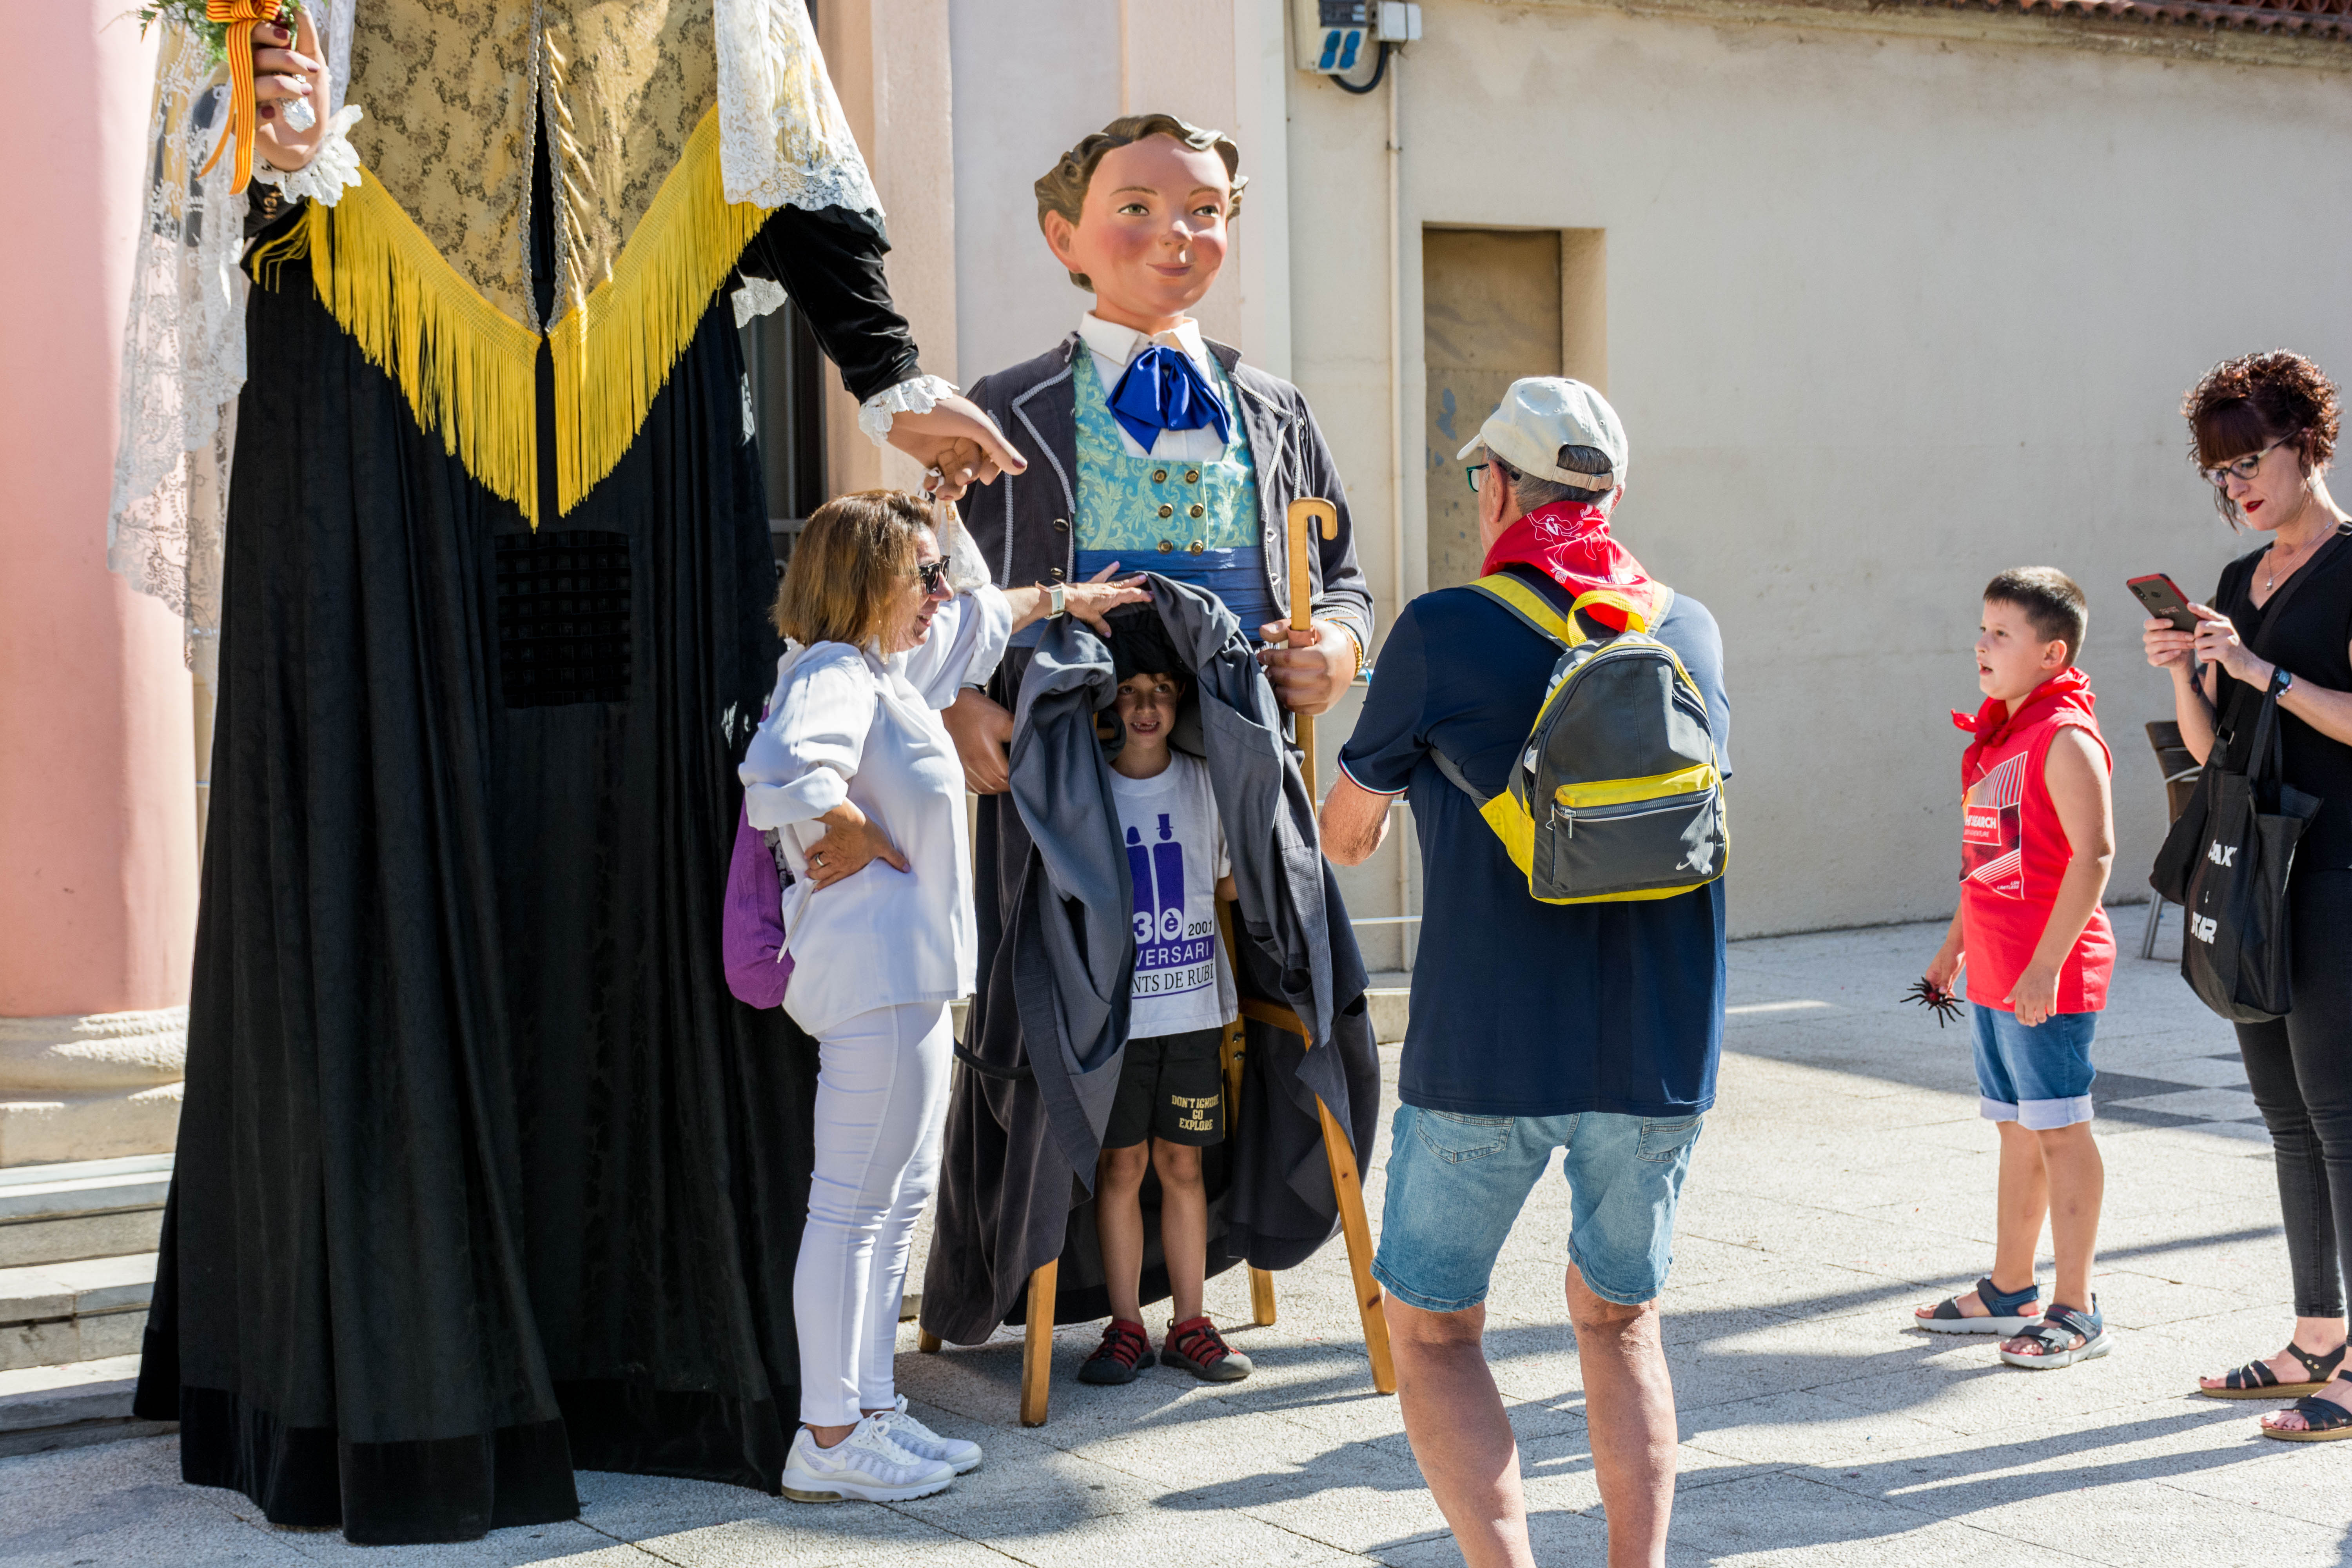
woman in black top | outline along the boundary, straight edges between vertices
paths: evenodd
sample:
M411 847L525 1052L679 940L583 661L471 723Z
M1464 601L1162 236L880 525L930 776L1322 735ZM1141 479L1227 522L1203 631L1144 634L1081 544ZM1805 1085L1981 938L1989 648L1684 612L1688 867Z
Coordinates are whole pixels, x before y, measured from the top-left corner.
M2285 783L2325 802L2297 847L2289 888L2293 1011L2281 1020L2236 1026L2251 1087L2273 1139L2295 1299L2296 1330L2286 1351L2200 1384L2213 1397L2309 1397L2263 1420L2264 1434L2298 1441L2352 1436L2352 1384L2336 1374L2344 1362L2347 1321L2340 1260L2352 1255L2352 967L2340 953L2341 934L2352 926L2352 541L2338 538L2347 521L2323 481L2339 427L2336 388L2302 356L2278 351L2226 362L2210 372L2184 400L2197 458L2227 521L2271 535L2265 546L2231 563L2192 635L2152 618L2143 633L2148 662L2171 672L2181 736L2200 761L2212 760L2218 735L2229 767L2246 765L2254 716L2266 689L2278 689Z

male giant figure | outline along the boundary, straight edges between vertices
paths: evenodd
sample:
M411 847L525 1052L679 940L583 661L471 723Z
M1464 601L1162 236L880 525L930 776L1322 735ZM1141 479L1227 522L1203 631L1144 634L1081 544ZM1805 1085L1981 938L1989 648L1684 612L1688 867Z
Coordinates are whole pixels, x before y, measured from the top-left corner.
M1356 558L1345 488L1305 398L1296 386L1242 362L1238 351L1205 339L1189 314L1217 279L1244 186L1234 142L1167 114L1127 116L1082 139L1035 184L1041 230L1055 258L1096 302L1067 338L1036 358L982 377L969 397L1045 461L964 500L966 523L1000 584L1053 584L1095 576L1113 563L1194 584L1216 594L1254 637L1284 707L1313 715L1332 707L1360 668L1371 637L1371 599ZM976 794L1001 795L1013 721L1008 710L1024 661L1013 659L997 697L969 689L946 716ZM1289 501L1320 496L1339 507L1339 529L1310 559L1312 625L1291 628L1284 525Z
M1612 1568L1663 1564L1677 1435L1655 1301L1668 1267L1675 1205L1703 1113L1712 1104L1722 1023L1725 908L1722 880L1656 901L1542 904L1470 799L1437 765L1441 752L1486 795L1501 792L1547 692L1559 647L1494 597L1463 586L1421 596L1398 617L1321 817L1327 856L1356 865L1379 847L1394 795L1410 793L1423 854L1423 938L1416 965L1375 1276L1385 1289L1405 1423L1415 1455L1471 1568L1532 1564L1513 1435L1482 1352L1484 1302L1496 1257L1554 1148L1564 1148L1572 1215L1566 1292L1577 1335ZM1705 698L1717 756L1728 774L1728 723L1719 635L1705 606L1653 581L1608 530L1628 462L1622 426L1598 392L1570 380L1517 381L1468 447L1488 574L1511 573L1566 614L1576 595L1604 586L1639 601L1652 633L1675 649Z

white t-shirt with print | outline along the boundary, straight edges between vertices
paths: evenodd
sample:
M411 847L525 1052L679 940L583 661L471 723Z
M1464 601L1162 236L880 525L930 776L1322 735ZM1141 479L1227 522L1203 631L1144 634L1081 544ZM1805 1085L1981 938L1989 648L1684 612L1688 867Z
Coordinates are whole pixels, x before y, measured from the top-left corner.
M1134 889L1133 920L1137 944L1129 1036L1143 1038L1219 1026L1235 1017L1237 1007L1230 962L1218 937L1215 884L1231 868L1207 764L1187 753L1174 752L1166 770L1139 781L1114 772L1110 778Z

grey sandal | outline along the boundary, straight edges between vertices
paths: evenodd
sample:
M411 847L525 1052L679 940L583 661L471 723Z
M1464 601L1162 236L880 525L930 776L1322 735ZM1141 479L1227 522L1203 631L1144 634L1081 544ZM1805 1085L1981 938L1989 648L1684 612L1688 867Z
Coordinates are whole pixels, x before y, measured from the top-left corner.
M2000 1358L2009 1364L2032 1370L2056 1369L2108 1354L2114 1346L2096 1308L2095 1300L2089 1312L2054 1303L2041 1323L2019 1335L2042 1347L2039 1354L2000 1350ZM2084 1342L2081 1346L2071 1346L2071 1341L2079 1335Z
M2007 1339L2029 1331L2042 1321L2038 1310L2024 1310L2038 1300L2038 1284L2031 1284L2021 1291L2008 1293L1998 1291L1989 1276L1976 1282L1975 1291L1990 1316L1963 1316L1955 1297L1941 1301L1927 1317L1914 1315L1913 1322L1918 1327L1931 1332L1969 1334L1993 1333Z

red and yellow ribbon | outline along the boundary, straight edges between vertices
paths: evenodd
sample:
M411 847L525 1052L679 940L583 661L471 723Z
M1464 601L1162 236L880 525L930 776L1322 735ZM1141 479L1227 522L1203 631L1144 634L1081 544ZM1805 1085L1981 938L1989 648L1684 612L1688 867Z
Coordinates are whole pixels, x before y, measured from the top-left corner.
M236 147L231 194L242 193L250 182L257 135L257 100L251 39L255 27L261 22L278 20L282 0L207 0L206 12L208 20L227 24L226 44L227 68L231 91L231 113L221 141L199 174L209 174L233 135Z

